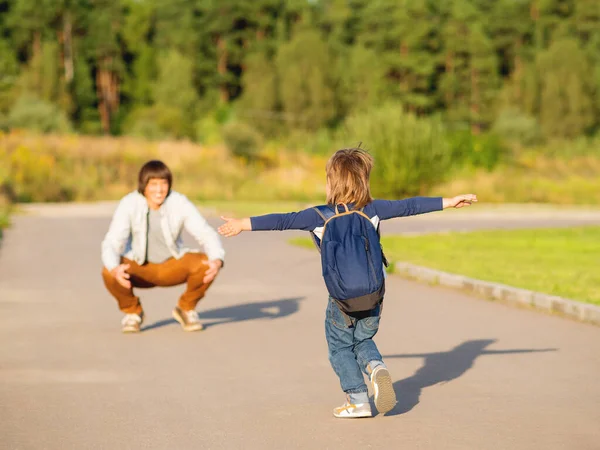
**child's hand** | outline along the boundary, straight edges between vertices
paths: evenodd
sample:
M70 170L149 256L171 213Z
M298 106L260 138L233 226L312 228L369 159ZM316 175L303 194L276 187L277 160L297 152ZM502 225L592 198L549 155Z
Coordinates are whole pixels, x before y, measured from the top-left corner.
M472 202L477 202L477 196L473 194L464 194L466 195L461 195L451 198L443 198L443 208L451 208L449 207L460 208L470 206Z
M226 237L230 237L238 235L240 232L245 231L251 230L250 224L250 220L248 218L240 219L229 218L222 216L220 218L227 222L223 224L218 228L218 233Z

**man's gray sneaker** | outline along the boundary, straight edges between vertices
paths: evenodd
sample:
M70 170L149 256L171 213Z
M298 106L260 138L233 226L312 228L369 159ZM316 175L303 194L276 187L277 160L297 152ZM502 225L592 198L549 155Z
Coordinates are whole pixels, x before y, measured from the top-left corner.
M203 326L200 322L198 314L195 310L184 311L177 307L173 311L172 315L182 326L185 331L198 331L203 330Z
M122 325L122 333L136 333L140 332L140 327L143 321L143 312L142 315L134 314L126 314L123 318L121 323Z

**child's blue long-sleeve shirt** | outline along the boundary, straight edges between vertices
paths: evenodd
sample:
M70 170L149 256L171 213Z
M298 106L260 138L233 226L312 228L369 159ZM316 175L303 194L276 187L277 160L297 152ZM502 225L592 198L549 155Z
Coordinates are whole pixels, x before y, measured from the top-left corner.
M415 215L443 210L442 197L414 197L402 200L374 200L364 207L363 211L371 220L376 228L382 220L398 217ZM250 218L253 231L276 230L301 230L314 232L320 240L325 220L312 207L298 212L257 216Z

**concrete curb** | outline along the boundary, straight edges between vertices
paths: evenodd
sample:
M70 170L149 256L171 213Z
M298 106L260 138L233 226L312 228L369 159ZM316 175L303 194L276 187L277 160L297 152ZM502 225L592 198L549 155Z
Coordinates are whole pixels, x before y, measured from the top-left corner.
M569 299L513 287L506 285L474 279L459 275L419 266L404 262L393 262L393 273L410 278L434 284L461 289L479 296L517 306L532 307L547 312L600 326L600 306L588 304Z

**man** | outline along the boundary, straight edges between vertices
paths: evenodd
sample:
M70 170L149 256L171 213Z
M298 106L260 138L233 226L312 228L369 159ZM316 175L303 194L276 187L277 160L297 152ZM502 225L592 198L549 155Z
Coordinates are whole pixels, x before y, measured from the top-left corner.
M114 214L108 231L102 243L103 279L108 290L116 299L120 309L125 315L122 321L122 332L127 333L139 332L144 316L140 300L133 292L133 287L146 288L158 286L174 286L187 282L187 289L180 298L177 306L173 311L173 316L182 326L185 331L197 331L203 329L195 308L222 267L225 253L217 233L206 221L186 196L172 190L172 175L168 167L161 161L153 160L146 163L139 172L138 189L122 198ZM205 250L205 254L182 247L181 232L184 227Z

